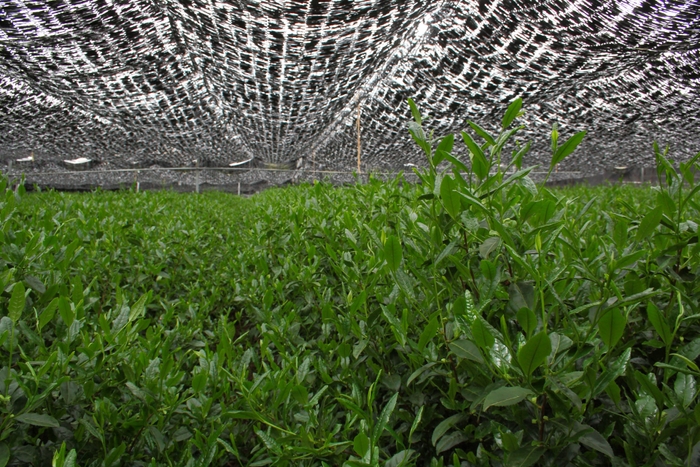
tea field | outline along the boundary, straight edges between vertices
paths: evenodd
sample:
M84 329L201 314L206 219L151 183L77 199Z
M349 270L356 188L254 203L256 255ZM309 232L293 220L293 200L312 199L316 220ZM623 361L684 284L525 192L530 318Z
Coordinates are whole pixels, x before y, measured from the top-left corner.
M166 192L23 193L23 187L2 182L0 210L0 465L107 466L445 466L530 465L697 466L700 458L700 407L697 403L700 347L700 208L692 161L675 170L657 147L659 169L669 183L658 187L580 187L554 191L535 184L513 156L514 173L491 170L499 158L501 136L474 147L469 168L451 155L452 137L433 143L423 136L419 115L411 131L431 162L419 185L374 180L343 189L320 183L266 191L247 200L223 193L185 194ZM553 160L574 150L576 135L559 146L553 132ZM455 170L437 170L445 159Z

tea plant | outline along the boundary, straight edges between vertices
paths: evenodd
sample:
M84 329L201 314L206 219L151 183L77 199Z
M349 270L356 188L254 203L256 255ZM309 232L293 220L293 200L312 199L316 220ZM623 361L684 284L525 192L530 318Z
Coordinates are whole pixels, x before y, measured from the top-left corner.
M700 449L698 392L700 253L697 227L700 210L694 177L700 155L677 167L655 146L662 186L549 189L534 183L523 166L530 144L518 142L520 100L508 108L497 135L470 121L458 144L453 136L432 140L414 103L410 132L429 160L418 186L396 179L338 189L323 183L270 190L246 200L217 192L201 194L101 192L79 195L51 192L25 195L21 182L2 181L0 211L0 465L113 466L121 465L322 466L616 465L697 465ZM586 136L581 131L560 144L559 129L553 128L551 172Z
M509 128L521 109L519 99L510 106L503 119L501 133L495 137L470 121L470 127L485 141L479 146L467 132L461 132L472 162L468 165L451 155L454 140L451 134L434 144L426 136L417 107L410 101L414 119L409 132L428 157L429 169L419 175L423 183L423 224L430 227L421 234L406 236L432 252L422 267L411 271L426 284L426 305L432 313L420 337L436 340L435 358L409 365L409 370L430 376L428 385L441 394L434 404L450 410L432 433L432 442L439 453L459 445L453 456L455 465L463 459L472 464L553 465L559 463L606 464L652 465L656 462L688 466L698 455L700 410L691 410L696 398L697 357L700 353L698 334L698 283L697 207L693 175L700 153L676 171L656 146L657 162L668 184L657 189L658 205L647 213L621 199L614 200L628 211L596 210L603 225L588 214L596 199L583 204L534 184L520 164L529 144L516 149L509 164L518 170L509 175L500 170L501 151L520 128ZM586 133L577 133L559 146L556 126L552 132L552 158L549 172L575 149ZM441 161L448 160L452 170L437 172Z

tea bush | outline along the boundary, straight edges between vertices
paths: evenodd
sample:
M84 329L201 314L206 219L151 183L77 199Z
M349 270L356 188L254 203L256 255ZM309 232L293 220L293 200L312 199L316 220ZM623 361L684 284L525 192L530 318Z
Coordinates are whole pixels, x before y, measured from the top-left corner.
M676 169L655 145L662 186L549 189L535 184L521 164L530 145L512 144L520 128L512 125L522 109L518 100L507 111L497 136L472 123L462 136L471 160L457 158L452 135L432 141L414 104L410 132L429 160L419 185L374 180L347 189L321 183L270 190L246 200L217 192L202 194L99 192L83 195L48 192L24 195L23 185L2 181L0 252L0 465L111 466L123 465L326 466L613 465L617 466L698 465L700 454L700 407L697 403L700 280L699 205L694 175L700 155ZM556 126L552 133L552 171L585 137L582 131L561 144Z

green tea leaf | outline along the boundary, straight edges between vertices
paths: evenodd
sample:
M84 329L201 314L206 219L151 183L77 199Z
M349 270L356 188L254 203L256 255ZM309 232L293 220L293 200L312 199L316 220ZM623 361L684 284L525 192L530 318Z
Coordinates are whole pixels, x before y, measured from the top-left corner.
M481 317L477 317L472 323L471 328L473 338L476 345L486 350L490 349L495 343L495 338L489 330L484 324Z
M385 259L391 271L397 271L401 263L403 257L401 244L399 240L396 236L392 235L387 238L384 249L385 253Z
M432 150L430 142L427 141L425 133L421 125L415 122L410 122L408 126L409 132L413 140L419 145L426 155L432 164L431 153Z
M456 182L451 176L447 176L443 178L440 188L440 193L445 209L450 215L454 219L458 220L462 209L461 200L459 195L456 191Z
M273 437L261 430L256 430L255 432L260 439L262 440L266 447L274 452L279 452L281 448L277 441Z
M365 457L370 448L370 441L368 437L364 432L360 432L355 437L353 441L353 447L355 451L361 458Z
M674 385L674 390L684 408L688 408L692 403L696 394L696 379L691 375L679 373L676 377Z
M110 451L107 455L104 460L104 467L110 467L114 465L119 462L124 453L126 449L126 445L123 441L120 445L110 450Z
M487 176L490 169L488 162L480 146L476 144L468 133L462 131L462 137L472 155L472 167L474 172L481 181Z
M64 467L76 467L77 463L77 453L75 449L71 449L66 456L63 466Z
M644 216L644 217L640 223L637 231L636 240L640 241L650 236L654 231L659 224L661 220L663 214L663 210L661 206L657 206Z
M619 406L622 400L621 397L621 390L619 386L615 381L611 381L605 390L606 394L612 399L615 404Z
M677 353L671 353L670 355L678 358L685 363L688 367L689 368L694 371L700 373L700 369L697 364L685 356L681 354Z
M396 405L399 393L395 393L383 409L374 427L372 434L372 445L376 445L381 435L384 431L388 422L390 417L394 410Z
M485 130L477 124L471 121L468 121L468 123L472 129L490 145L495 145L495 141L493 137Z
M19 422L24 423L35 426L44 427L52 427L56 428L60 426L59 422L53 417L45 414L31 413L26 413L15 417L15 420Z
M556 122L552 125L551 138L551 149L553 154L555 153L558 146L558 138L559 134L558 129L558 125Z
M439 326L437 315L436 315L430 320L422 332L419 339L418 348L421 352L426 346L433 338L435 336Z
M9 461L10 457L10 450L6 443L0 443L0 467L5 467Z
M409 106L411 110L412 115L415 121L418 125L421 125L422 123L421 115L417 106L414 101L414 100L409 98L408 101Z
M669 326L665 317L661 313L654 303L650 301L647 306L647 313L649 320L659 335L662 341L668 346L671 342L672 338L672 334Z
M546 448L537 446L524 446L509 454L507 465L509 467L529 467L538 462L538 461L546 451Z
M528 396L533 394L532 390L516 386L512 387L501 387L490 392L485 398L483 402L483 410L486 411L489 407L496 406L507 406L516 404L523 400Z
M552 168L561 162L576 149L579 144L581 143L587 132L586 131L582 131L575 134L568 139L565 143L558 147L552 158L550 166Z
M613 267L614 270L620 270L635 263L637 261L649 253L645 250L640 250L621 257L616 261ZM624 238L626 242L626 234L625 232Z
M501 245L501 241L500 237L493 236L485 239L479 247L479 255L483 258L488 258L490 254L498 249Z
M473 296L469 290L465 290L464 295L464 315L471 327L471 323L480 316L476 309Z
M529 140L525 145L519 148L514 154L512 158L512 163L518 170L521 169L523 156L529 151L531 146L531 142ZM536 187L532 181L529 177L524 177L521 183L533 194L537 193Z
M550 383L564 395L570 400L573 405L577 410L581 410L582 406L582 402L579 396L554 375L548 375L547 378Z
M614 453L610 444L600 433L590 426L576 422L575 427L578 436L578 442L588 447L604 454L610 457L614 457Z
M501 271L498 265L495 261L492 261L485 259L480 262L480 268L482 275L483 282L480 281L483 285L481 292L481 301L487 300L492 297L494 293L498 290L501 278Z
M458 247L461 241L460 239L455 239L443 249L443 251L439 254L434 263L435 266L438 266L442 261L445 258L452 254Z
M410 443L413 437L413 435L415 431L419 425L422 419L422 417L425 406L421 406L416 415L413 422L409 432L408 441ZM408 387L408 382L407 385Z
M24 281L28 286L39 294L42 294L46 292L46 288L44 284L36 276L28 275L24 277Z
M433 164L437 165L444 160L451 154L453 148L454 140L454 134L449 134L441 140L436 149L433 159Z
M38 326L40 331L52 320L58 307L59 298L54 298L49 304L42 312L39 316L39 321Z
M672 218L676 212L677 207L676 205L676 201L671 197L667 191L663 190L657 193L657 201L658 205L662 207L663 212L668 216Z
M450 162L453 166L453 172L456 176L460 173L469 173L470 171L468 167L459 159L449 154L444 153L444 159Z
M652 396L656 402L658 406L663 407L665 399L665 397L661 390L649 379L649 377L643 374L637 370L635 370L634 375L635 380L639 383L644 392Z
M70 327L75 319L75 313L69 301L64 297L62 296L58 298L58 307L59 313L66 326Z
M612 349L622 336L626 325L626 319L619 310L618 308L614 308L603 314L598 323L598 327L601 338L605 344L610 349Z
M410 465L409 461L411 457L416 451L412 449L405 449L400 451L385 462L384 467L400 467Z
M129 315L129 322L133 321L138 318L142 317L145 311L145 305L148 298L148 293L142 295L136 303L131 307Z
M440 439L435 447L436 455L451 449L456 446L470 439L471 438L461 431L456 431Z
M531 284L524 282L515 282L510 285L508 289L509 299L509 307L513 309L516 312L522 308L534 309L534 288Z
M510 351L507 346L497 339L489 352L490 357L493 364L500 368L502 372L509 371L512 359Z
M477 346L474 342L464 339L454 341L449 344L450 349L457 357L466 359L474 361L478 363L484 363L483 358Z
M409 386L415 379L419 377L425 373L431 368L437 364L437 362L429 362L416 370L411 374L407 380L406 385L407 386Z
M24 310L25 306L25 288L22 282L17 282L14 286L12 290L12 294L8 306L8 316L14 325L20 318Z
M521 115L520 113L522 106L522 98L518 97L510 104L502 120L502 129L504 130L510 126L514 119Z
M594 398L601 393L606 390L610 383L620 376L625 372L631 356L631 348L627 348L603 373L595 382L592 388L590 398Z
M520 185L527 190L530 194L535 195L537 195L538 191L537 185L535 183L530 177L526 175L520 180Z
M516 315L518 322L522 328L525 332L526 336L530 336L535 329L537 325L537 319L535 313L531 309L526 307L521 307L518 311Z
M639 414L640 418L645 418L650 417L658 413L658 407L652 397L645 395L635 401L634 405Z
M517 356L518 362L526 375L530 376L541 364L545 362L547 357L551 351L551 342L546 332L542 331L529 339L524 346L519 349Z
M438 441L447 431L458 423L462 421L467 418L465 414L455 414L445 419L438 424L433 431L431 440L434 447Z

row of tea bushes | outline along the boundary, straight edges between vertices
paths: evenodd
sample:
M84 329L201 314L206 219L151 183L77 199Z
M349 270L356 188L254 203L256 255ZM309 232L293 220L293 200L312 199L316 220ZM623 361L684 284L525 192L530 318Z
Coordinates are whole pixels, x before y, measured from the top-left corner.
M217 193L180 195L172 192L70 194L47 192L24 195L22 187L2 182L0 247L0 465L113 466L121 465L274 466L665 465L696 466L700 455L700 408L698 404L700 285L699 207L691 162L675 170L657 147L657 159L669 185L651 188L616 187L549 190L534 184L519 164L526 149L509 159L515 173L496 171L520 106L509 108L499 137L471 124L484 143L462 136L473 157L467 165L453 155L454 138L429 141L418 113L410 131L430 158L420 185L375 181L344 189L318 184L270 190L248 199ZM556 129L552 136L553 163L574 151L577 135L558 145Z

